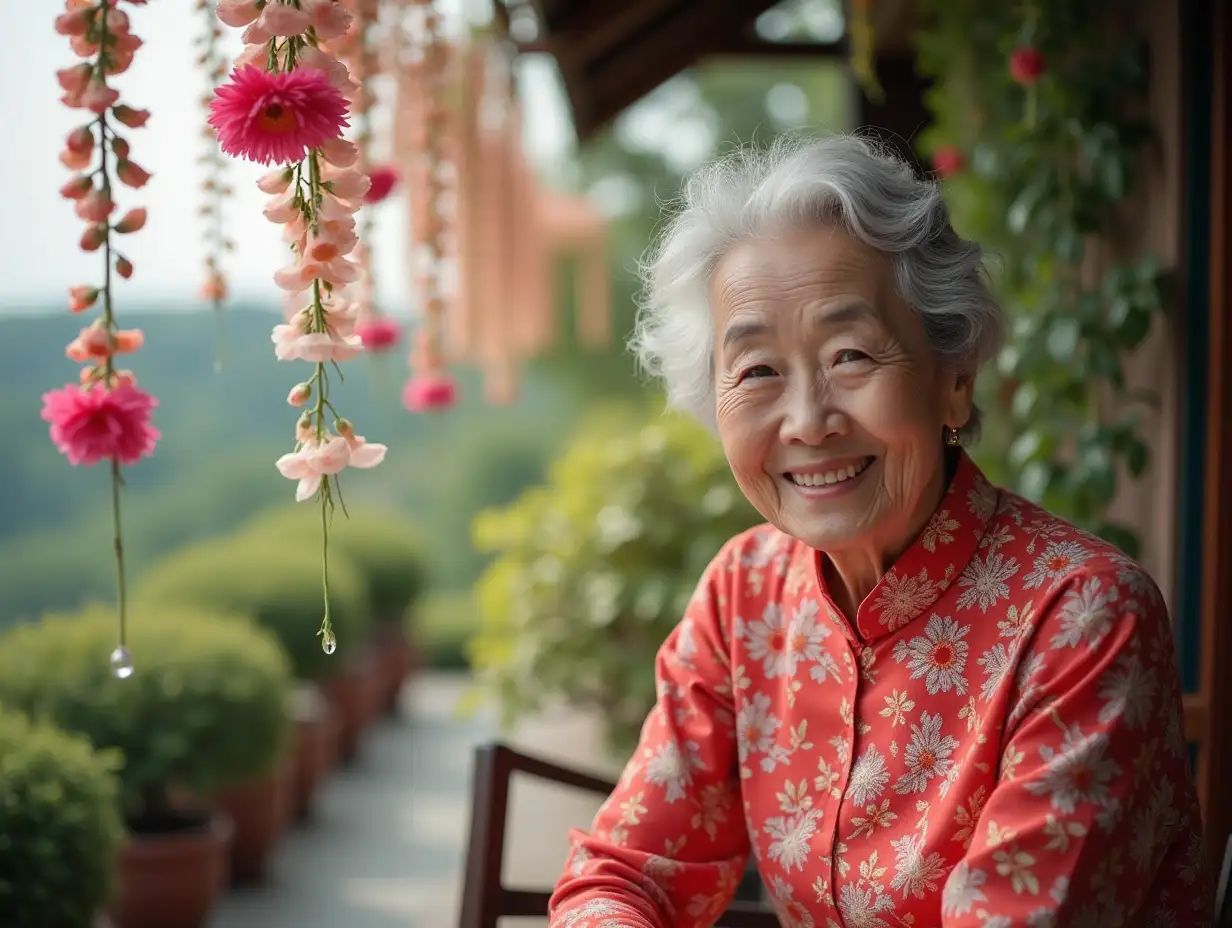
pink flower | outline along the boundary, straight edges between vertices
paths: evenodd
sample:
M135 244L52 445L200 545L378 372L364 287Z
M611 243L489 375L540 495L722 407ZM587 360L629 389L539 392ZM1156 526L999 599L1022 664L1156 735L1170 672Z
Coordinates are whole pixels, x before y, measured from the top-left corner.
M287 37L303 35L309 25L309 17L307 13L288 4L272 2L266 4L256 22L256 27L263 30L271 36Z
M261 176L256 183L259 190L266 194L275 195L284 194L289 190L293 177L292 169L280 168Z
M298 161L304 158L308 150L339 136L347 125L347 102L322 71L308 68L282 73L269 73L252 65L232 72L231 81L216 90L207 121L217 132L222 150L231 155L266 165Z
M326 161L335 166L341 168L349 167L355 163L358 157L358 149L355 144L343 138L339 137L328 141L321 146L321 152Z
M395 320L385 317L378 317L357 325L355 331L366 349L373 352L382 352L390 349L397 344L401 335L401 328Z
M328 191L334 196L343 200L355 200L362 199L368 192L370 188L369 178L355 169L335 169L323 171L324 180Z
M97 386L87 389L72 385L44 394L41 417L50 423L50 436L57 449L66 456L72 465L92 465L104 460L115 460L124 465L134 464L142 457L152 454L161 433L150 424L150 415L158 400L129 383L122 383L110 390Z
M359 89L359 85L351 76L345 64L337 58L319 49L309 46L301 50L298 57L297 68L317 69L324 72L333 86L349 100Z
M215 12L219 20L229 27L240 28L247 26L256 20L260 13L257 0L217 0Z
M311 287L314 280L321 280L336 288L340 288L358 280L360 273L357 264L344 257L338 257L325 261L313 261L310 256L305 256L302 260L276 271L274 277L275 285L291 293L299 293Z
M400 179L397 169L389 165L378 165L370 169L368 175L370 186L364 197L364 202L371 204L379 203L388 198L396 187Z
M313 496L318 490L324 477L338 474L348 465L350 457L350 446L344 438L335 436L323 441L312 439L304 442L300 448L279 458L276 465L280 473L288 479L299 480L295 500L301 502Z
M79 104L97 114L102 114L118 101L120 92L107 86L103 81L95 79L90 81L80 96Z
M350 27L353 17L343 4L332 0L304 0L303 4L317 38L322 41L326 41L343 36Z
M330 435L322 441L314 437L305 439L296 451L282 456L275 464L284 477L299 481L295 500L302 502L316 494L324 478L337 474L347 467L366 469L380 465L388 451L385 445L367 442L363 437L351 434L347 437Z
M103 190L93 189L83 197L76 200L75 211L78 217L88 222L99 223L107 220L115 208L115 204Z
M275 346L275 355L278 360L303 360L315 363L351 360L363 351L363 343L354 332L357 307L353 304L325 305L325 332L308 332L313 320L313 308L307 307L293 314L287 324L275 326L270 337Z
M402 396L402 403L408 410L416 412L445 409L454 406L459 398L455 381L445 373L425 373L414 376L405 384Z

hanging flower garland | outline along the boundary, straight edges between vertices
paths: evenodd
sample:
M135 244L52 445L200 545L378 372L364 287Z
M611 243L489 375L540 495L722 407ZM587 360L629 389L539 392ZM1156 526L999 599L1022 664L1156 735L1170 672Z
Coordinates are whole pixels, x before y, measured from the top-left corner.
M127 644L127 597L121 518L122 468L152 454L160 435L149 419L158 401L138 387L133 372L116 367L116 355L138 351L144 341L141 330L120 330L114 313L113 272L126 280L133 274L133 265L118 249L117 237L141 230L148 215L143 207L132 208L113 223L115 180L135 189L144 186L150 175L130 159L130 148L119 127L139 128L147 122L150 112L119 103L120 93L109 85L109 79L128 70L142 42L130 29L129 16L116 0L66 0L65 11L55 19L56 32L67 37L82 63L57 71L65 106L93 114L88 122L70 131L59 160L75 174L60 190L63 197L74 201L76 214L87 224L79 243L84 252L102 252L102 284L83 284L69 288L69 311L81 314L101 303L101 314L66 347L66 356L82 365L78 384L45 393L41 417L50 424L50 439L73 466L110 462L120 641L110 657L113 673L122 679L132 675L133 667ZM143 6L146 0L127 0L131 6Z
M215 372L221 371L223 364L223 312L228 296L228 283L222 265L222 255L235 247L223 229L223 203L233 192L226 179L227 163L217 144L217 137L213 127L206 123L201 131L207 143L200 159L206 169L202 187L204 198L200 211L205 223L205 276L201 288L201 297L212 304L216 322L215 357ZM204 34L196 41L203 47L198 59L212 89L226 77L228 62L220 47L221 31L210 0L197 0L197 11L205 14ZM207 94L202 102L208 113L213 94Z
M277 359L306 361L315 366L312 375L289 391L288 404L306 408L297 421L295 450L279 458L277 468L287 478L298 481L296 501L316 498L322 509L324 613L319 632L324 652L332 654L337 646L329 612L328 529L335 504L341 502L339 476L346 467L371 468L383 462L387 447L366 441L336 409L330 397L331 369L364 351L356 327L358 307L339 292L359 278L359 267L349 256L358 244L355 216L369 187L368 179L354 168L359 154L355 145L341 137L348 124L349 100L359 90L344 64L318 46L343 36L352 25L353 15L338 0L218 0L217 15L224 24L243 29L244 48L228 82L217 88L209 119L226 154L267 165L283 165L258 180L258 187L271 198L263 214L282 226L295 260L274 274L275 283L289 294L308 301L272 333Z
M450 165L444 156L442 142L448 115L443 99L449 59L448 50L442 34L442 19L429 0L414 0L417 41L411 68L421 76L414 149L418 150L413 188L425 193L412 207L411 233L416 254L412 269L422 317L409 358L411 374L403 389L402 400L406 409L417 412L441 410L454 406L458 398L457 385L446 369L444 354L444 322L449 254L448 234Z
M372 206L387 199L398 184L397 172L387 165L373 166L374 133L372 115L376 99L372 83L379 70L374 37L379 11L379 0L344 0L354 17L351 27L346 34L326 47L345 62L358 87L353 103L356 130L355 141L358 151L356 169L368 176L369 188L363 199L366 205ZM361 210L359 224L359 244L355 251L355 258L360 267L360 278L353 286L353 296L359 306L356 332L366 349L377 354L390 351L401 339L401 325L380 311L376 296L376 285L372 255L375 241L374 212L370 209Z

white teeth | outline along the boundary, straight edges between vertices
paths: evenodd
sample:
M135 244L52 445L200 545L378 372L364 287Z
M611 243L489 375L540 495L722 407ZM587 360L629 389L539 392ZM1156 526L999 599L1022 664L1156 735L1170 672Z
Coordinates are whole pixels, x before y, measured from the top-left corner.
M798 485L808 487L816 487L840 483L859 475L868 465L870 459L866 459L857 465L850 465L843 469L822 473L803 474L794 472L790 474L792 481Z

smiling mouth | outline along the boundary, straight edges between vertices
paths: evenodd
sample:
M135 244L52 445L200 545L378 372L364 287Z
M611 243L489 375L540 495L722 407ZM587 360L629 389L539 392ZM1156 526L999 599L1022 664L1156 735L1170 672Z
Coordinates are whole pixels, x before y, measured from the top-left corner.
M868 456L859 461L842 468L821 472L787 472L784 476L797 486L806 487L822 487L840 484L859 476L873 463L876 457Z

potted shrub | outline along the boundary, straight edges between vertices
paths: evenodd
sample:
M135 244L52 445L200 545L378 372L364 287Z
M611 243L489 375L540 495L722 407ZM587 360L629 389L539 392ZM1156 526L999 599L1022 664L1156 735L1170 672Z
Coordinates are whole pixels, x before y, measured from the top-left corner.
M402 618L423 593L426 580L425 552L418 531L410 520L391 512L352 506L348 518L335 519L331 527L331 546L359 569L367 584L373 621L374 652L380 678L374 697L379 701L375 709L393 713L404 684L418 662L417 644ZM257 517L243 531L246 536L263 538L313 537L319 523L319 512L300 506L271 509Z
M338 745L340 723L338 713L333 710L319 687L313 684L299 683L293 690L288 706L288 712L295 729L294 745L295 759L289 813L295 819L301 821L311 816L315 794L320 783L335 761Z
M90 928L114 888L115 859L124 836L119 809L119 783L115 773L120 761L114 752L96 752L87 740L9 710L0 711L0 862L0 922L24 928Z
M617 757L626 757L655 698L654 661L658 647L677 624L705 566L731 536L761 521L735 484L716 438L681 416L657 416L648 424L629 413L606 412L591 422L552 467L547 485L531 489L510 506L481 513L475 524L476 547L497 556L476 585L480 628L467 649L481 686L496 694L506 726L552 699L600 713L610 747Z
M339 755L351 759L357 750L365 713L365 687L362 664L365 659L369 616L368 593L361 574L340 551L330 554L330 615L337 639L336 653L326 655L317 634L322 614L320 563L315 545L309 551L306 535L291 535L284 539L245 537L224 538L182 548L150 568L136 588L135 599L146 604L187 604L202 609L245 615L275 636L288 656L296 679L324 686L340 716Z
M116 749L123 759L119 773L128 839L119 857L119 891L109 911L116 928L195 928L205 921L224 884L232 826L226 814L176 801L178 796L209 796L221 787L269 772L281 754L286 729L285 702L290 677L284 656L274 640L245 621L182 609L138 610L130 617L128 641L136 671L128 680L115 679L108 658L115 643L116 620L110 609L94 608L77 615L47 617L39 624L16 627L0 637L0 702L86 737L98 749Z

